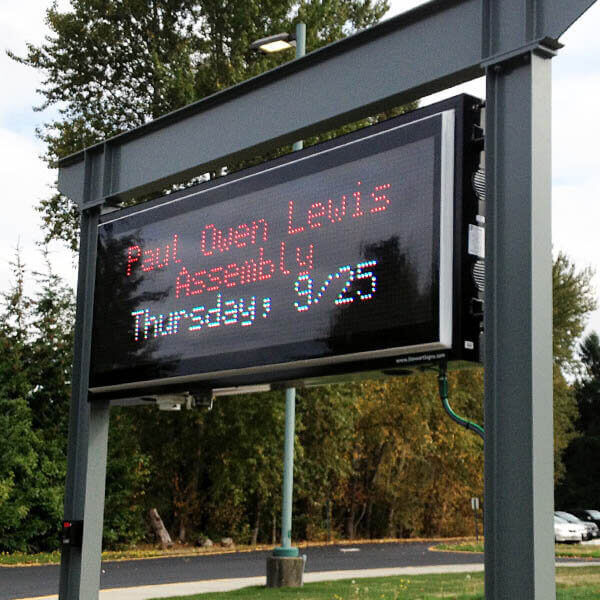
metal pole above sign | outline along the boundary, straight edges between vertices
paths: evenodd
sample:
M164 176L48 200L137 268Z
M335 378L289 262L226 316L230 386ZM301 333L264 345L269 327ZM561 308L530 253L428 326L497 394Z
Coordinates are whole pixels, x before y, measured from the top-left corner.
M548 600L555 597L552 528L553 491L550 197L550 59L560 46L558 39L596 0L435 0L351 37L60 161L59 190L76 202L83 212L65 510L65 520L83 521L82 548L62 548L60 600L94 600L98 598L108 410L104 402L92 409L88 403L90 348L98 218L101 205L151 192L235 160L245 158L424 96L485 74L487 79L486 152L486 262L485 325L486 329L485 466L486 599L516 598Z

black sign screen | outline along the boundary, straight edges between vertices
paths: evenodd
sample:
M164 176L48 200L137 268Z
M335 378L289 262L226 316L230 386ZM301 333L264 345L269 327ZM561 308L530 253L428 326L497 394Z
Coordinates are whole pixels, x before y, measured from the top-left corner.
M156 381L218 380L222 373L264 373L259 379L269 382L272 371L290 363L325 364L417 347L441 347L440 306L442 199L445 195L442 162L444 113L410 124L368 128L357 135L342 138L336 144L302 151L284 162L265 164L257 171L194 188L137 211L104 218L99 230L92 354L91 388L97 390L148 385Z

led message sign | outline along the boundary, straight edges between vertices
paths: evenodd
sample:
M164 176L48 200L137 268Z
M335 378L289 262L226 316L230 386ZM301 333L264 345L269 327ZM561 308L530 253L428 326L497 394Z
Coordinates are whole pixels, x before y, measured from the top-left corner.
M92 355L91 392L146 389L155 386L192 383L209 386L264 382L362 369L372 359L452 349L452 301L453 269L455 110L446 110L417 119L401 118L226 178L165 197L140 208L104 215L99 231Z

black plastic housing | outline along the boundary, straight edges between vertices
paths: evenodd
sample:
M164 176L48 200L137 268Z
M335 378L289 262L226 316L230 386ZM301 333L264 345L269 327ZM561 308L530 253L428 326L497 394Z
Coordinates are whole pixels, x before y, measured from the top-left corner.
M211 188L217 192L224 184L268 176L279 168L324 151L348 144L402 125L419 122L450 110L454 115L452 246L452 296L451 300L452 338L448 347L411 352L409 347L384 355L366 352L349 353L340 360L286 360L281 364L272 363L252 365L252 351L231 360L236 368L230 369L226 360L221 361L220 368L195 374L192 362L185 371L170 374L168 366L162 371L150 362L146 368L131 364L121 371L105 368L101 373L94 367L111 354L111 332L99 333L98 324L113 301L110 281L96 275L95 324L92 348L91 398L130 398L178 392L264 384L275 386L312 384L339 380L376 373L401 374L420 364L442 360L457 364L482 362L480 343L483 317L483 302L473 277L473 267L478 258L469 246L469 228L475 225L483 229L482 219L478 217L478 200L471 181L480 164L482 146L481 123L482 100L466 95L460 95L335 139L225 177L133 207L114 212L102 217L100 227L115 220L137 219L142 232L145 223L152 223L152 211L167 205L173 206L199 191L199 202L210 202ZM301 347L281 347L286 356L295 356ZM100 250L98 272L102 273L102 254ZM249 361L245 368L240 368L244 360ZM278 354L274 349L269 356L273 357ZM414 340L420 335L417 330Z
M83 530L83 520L63 520L61 530L60 540L62 545L81 548L82 544Z

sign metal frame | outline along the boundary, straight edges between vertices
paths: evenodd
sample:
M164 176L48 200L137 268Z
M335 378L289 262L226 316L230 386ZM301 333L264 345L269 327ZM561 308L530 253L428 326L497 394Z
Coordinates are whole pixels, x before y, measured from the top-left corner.
M271 180L279 169L295 168L300 178L303 162L314 164L315 158L324 155L332 156L341 151L349 157L352 149L376 142L378 138L408 131L411 140L415 134L419 139L435 125L439 138L439 164L432 166L439 176L439 231L436 244L439 249L439 273L432 274L437 282L438 340L372 350L365 350L264 364L259 363L241 368L222 363L222 368L206 372L202 361L197 361L201 369L195 373L137 378L129 374L126 380L116 374L114 365L101 382L91 382L90 391L94 398L120 398L157 393L261 384L298 385L315 378L321 383L346 377L357 371L389 371L401 364L424 362L433 354L454 360L479 361L479 317L473 315L471 302L478 293L470 274L468 250L465 240L467 229L476 219L478 201L470 181L480 162L480 148L471 138L475 127L479 125L481 100L463 95L400 116L387 121L228 176L139 205L106 214L100 218L99 228L117 223L143 237L144 227L151 227L174 212L181 218L189 213L176 208L184 203L191 212L200 216L218 192L226 198L243 198L244 191L256 179L268 175ZM111 281L95 281L103 298L106 290L114 287ZM104 309L98 305L95 309L104 329ZM104 352L101 345L92 339L92 351ZM293 355L303 352L304 343L297 342ZM269 223L272 216L267 212L263 214ZM127 361L128 369L132 371L132 359ZM288 206L282 200L281 207Z
M87 149L59 162L59 190L78 204L82 212L74 360L64 520L84 520L82 547L62 547L59 595L62 600L94 600L98 599L109 404L87 402L98 219L102 206L148 192L239 159L257 154L481 76L486 75L486 148L485 429L485 579L487 600L515 597L539 600L555 599L554 552L552 525L553 502L550 175L551 59L560 47L559 38L596 0L435 0L372 28L127 133ZM221 123L228 123L226 136Z

